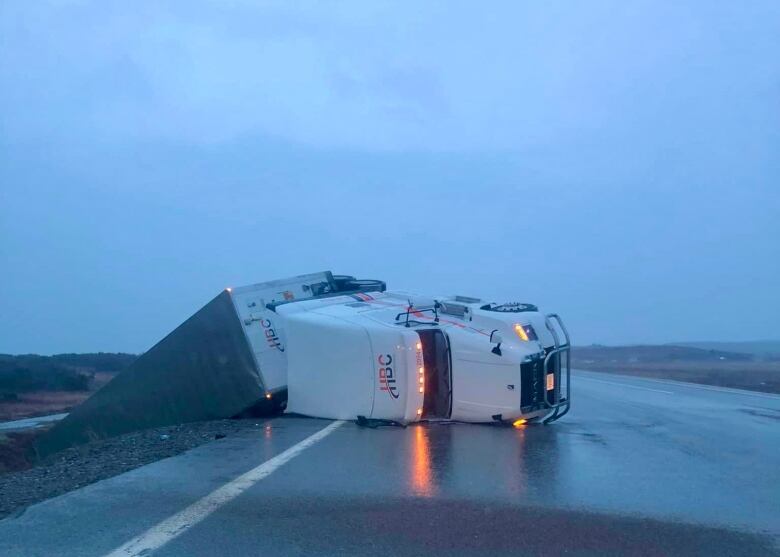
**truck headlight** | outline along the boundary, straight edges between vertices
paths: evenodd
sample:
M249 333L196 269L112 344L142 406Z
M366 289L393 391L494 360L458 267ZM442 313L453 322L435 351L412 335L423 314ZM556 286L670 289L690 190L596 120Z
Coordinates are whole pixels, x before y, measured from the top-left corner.
M514 330L517 335L521 340L526 341L533 341L538 340L537 334L531 325L514 324Z

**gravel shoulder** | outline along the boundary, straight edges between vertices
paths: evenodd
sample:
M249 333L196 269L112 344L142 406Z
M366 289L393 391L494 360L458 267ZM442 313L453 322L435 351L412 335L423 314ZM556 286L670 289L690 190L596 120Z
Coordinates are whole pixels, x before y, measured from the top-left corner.
M28 506L156 461L177 455L205 443L251 430L258 430L262 423L257 419L240 419L199 422L149 429L64 450L39 462L32 468L0 475L0 518L22 511Z

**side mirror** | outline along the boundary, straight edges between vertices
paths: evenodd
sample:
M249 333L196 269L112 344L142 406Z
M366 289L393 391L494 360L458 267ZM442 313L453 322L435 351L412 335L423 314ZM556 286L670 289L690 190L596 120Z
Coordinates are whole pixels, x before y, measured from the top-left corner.
M503 340L501 333L496 329L491 332L490 337L490 342L496 344L496 346L492 348L491 352L496 355L501 356L502 352L500 347Z

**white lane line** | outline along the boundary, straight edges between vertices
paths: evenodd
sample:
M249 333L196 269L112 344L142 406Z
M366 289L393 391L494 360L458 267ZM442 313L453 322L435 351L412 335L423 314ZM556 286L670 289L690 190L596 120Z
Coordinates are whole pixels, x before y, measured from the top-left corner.
M668 394L675 394L671 391L662 390L626 384L622 382L610 381L603 380L584 376L575 376L579 379L583 379L593 381L630 388L643 390L661 393Z
M146 556L180 535L203 520L223 505L231 501L253 485L266 477L308 448L320 441L345 422L335 421L326 427L274 457L268 460L210 493L183 510L154 526L145 532L112 551L105 557L135 557Z

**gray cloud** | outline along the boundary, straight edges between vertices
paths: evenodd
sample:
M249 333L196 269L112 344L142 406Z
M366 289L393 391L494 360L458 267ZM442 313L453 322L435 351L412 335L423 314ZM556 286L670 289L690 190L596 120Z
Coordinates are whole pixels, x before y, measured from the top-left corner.
M580 342L638 342L769 337L780 306L779 188L780 40L777 4L590 2L586 5L500 4L478 11L470 4L336 3L328 4L173 2L169 3L7 2L0 5L0 259L5 287L0 293L0 351L144 350L223 286L325 268L386 278L396 287L534 301L567 315Z

